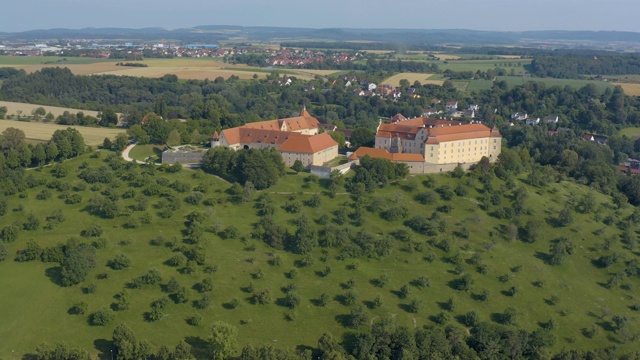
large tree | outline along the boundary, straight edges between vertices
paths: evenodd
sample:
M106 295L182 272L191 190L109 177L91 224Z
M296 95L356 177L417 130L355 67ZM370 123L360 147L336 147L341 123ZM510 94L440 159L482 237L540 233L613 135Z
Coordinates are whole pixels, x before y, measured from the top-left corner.
M232 356L236 349L237 345L237 329L229 324L221 321L213 322L211 329L211 335L208 342L209 348L209 353L212 358L216 360L224 360Z

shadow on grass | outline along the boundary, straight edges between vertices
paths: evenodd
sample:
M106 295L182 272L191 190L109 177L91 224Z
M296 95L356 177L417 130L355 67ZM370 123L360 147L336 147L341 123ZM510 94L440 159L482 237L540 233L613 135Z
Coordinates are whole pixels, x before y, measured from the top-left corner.
M57 266L58 267L53 267L45 269L45 275L55 284L59 286L62 286L62 282L61 267Z
M410 308L409 304L400 303L399 305L398 303L398 308L399 308L408 313L414 313L411 310L411 306Z
M203 339L199 337L191 336L186 336L185 341L191 346L192 350L191 353L194 358L198 359L202 359L209 358L208 346L208 342Z
M350 323L350 315L346 314L341 314L343 315L337 315L335 316L335 320L341 325L344 327L349 327Z
M596 325L600 326L603 330L610 332L616 331L615 330L615 328L611 322L607 321L599 321L601 322L596 322Z
M112 341L105 339L97 339L93 341L94 347L94 348L99 351L98 358L101 359L106 360L110 360L114 357L112 355L113 345Z

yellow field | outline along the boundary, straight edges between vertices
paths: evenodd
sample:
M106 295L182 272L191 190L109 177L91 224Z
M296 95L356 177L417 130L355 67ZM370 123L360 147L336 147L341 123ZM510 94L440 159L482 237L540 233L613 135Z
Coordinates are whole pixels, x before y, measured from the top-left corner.
M71 126L59 125L51 123L31 122L26 122L7 120L0 120L0 132L1 132L10 127L16 128L24 131L26 138L30 140L42 141L49 140L54 132L57 130L64 129L71 127L77 129L82 135L87 145L95 146L103 143L104 138L114 139L117 134L126 132L124 129L103 128L99 128L76 126Z
M68 68L71 72L77 75L87 75L98 74L114 70L121 69L121 66L115 66L116 62L102 62L104 63L82 64L48 64L26 65L10 65L16 68L25 70L28 74L42 69L48 67L64 67Z
M145 68L133 67L125 67L118 70L105 72L101 74L106 74L122 76L128 76L154 78L162 77L167 74L171 74L175 75L180 79L202 80L206 79L213 80L218 77L222 77L226 79L233 75L237 76L241 79L251 79L255 72L223 69L202 67L187 67L181 66L179 67L149 67ZM265 78L267 74L265 73L256 72L259 78Z
M625 94L631 96L640 96L640 84L630 83L613 83L613 85L617 86L621 86L624 91Z
M432 82L428 80L433 74L427 73L399 73L383 81L383 84L388 84L392 85L399 86L400 80L404 79L408 80L412 85L416 80L423 84L432 83ZM442 82L439 80L435 80L440 82L440 86Z
M4 101L0 101L0 107L7 107L7 115L17 115L17 111L21 111L22 116L30 116L33 110L40 107L44 108L47 112L51 112L56 117L63 114L64 111L68 111L73 114L81 111L86 115L97 117L98 112L96 111L84 110L40 105L25 103L10 102Z

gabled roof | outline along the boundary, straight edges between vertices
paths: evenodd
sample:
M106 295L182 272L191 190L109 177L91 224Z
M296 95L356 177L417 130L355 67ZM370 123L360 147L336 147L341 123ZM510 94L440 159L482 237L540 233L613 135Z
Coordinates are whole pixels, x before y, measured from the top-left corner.
M241 127L239 128L234 128L223 130L222 133L224 137L229 144L240 144L259 143L277 145L282 144L290 138L299 136L304 137L302 134L289 132L284 132L277 130L267 130Z
M307 136L303 135L291 137L277 148L278 151L288 152L307 153L312 154L338 145L338 143L331 138L327 133L317 134L319 135Z
M462 124L462 122L422 117L406 120L393 124L381 124L376 135L378 137L384 137L388 138L399 137L407 139L414 139L416 134L420 131L421 128L426 128L438 126L445 126Z
M436 137L439 142L444 142L487 137L494 136L500 136L499 132L492 132L486 125L476 123L474 124L463 124L459 125L435 127L428 130L430 136Z
M299 116L295 117L249 123L241 126L247 128L251 128L267 130L274 130L281 131L284 123L286 128L285 131L296 131L308 129L315 129L320 126L320 122L314 117L307 112L306 107L303 107Z
M212 136L212 139L216 140L220 139L218 138L220 137L218 132L216 131L215 130Z

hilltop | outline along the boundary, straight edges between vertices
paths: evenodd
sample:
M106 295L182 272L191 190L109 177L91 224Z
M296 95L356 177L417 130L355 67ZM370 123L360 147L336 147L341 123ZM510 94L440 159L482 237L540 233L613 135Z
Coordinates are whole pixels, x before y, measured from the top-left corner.
M350 195L337 180L332 191L327 191L328 181L303 173L288 173L273 187L261 191L230 184L200 171L125 163L116 155L102 150L51 167L25 172L23 184L5 197L2 233L8 256L0 265L2 292L0 303L0 358L13 359L15 355L33 353L40 342L64 342L108 357L114 328L123 322L156 352L162 344L175 345L183 339L193 347L193 354L203 356L212 323L221 320L237 328L239 346L268 344L288 350L315 348L322 333L329 332L349 349L356 341L355 332L366 331L371 323L390 317L412 331L426 326L439 328L452 325L470 335L484 322L509 330L543 331L553 336L542 347L554 355L563 349L590 349L618 346L620 352L632 351L640 326L633 312L640 308L638 297L637 232L640 214L626 205L617 206L609 197L564 179L533 187L526 172L499 180L489 169L414 177L368 191L358 186L349 187ZM70 248L83 249L82 242L95 249L95 264L77 284L69 284L60 263ZM19 228L17 239L9 235Z

